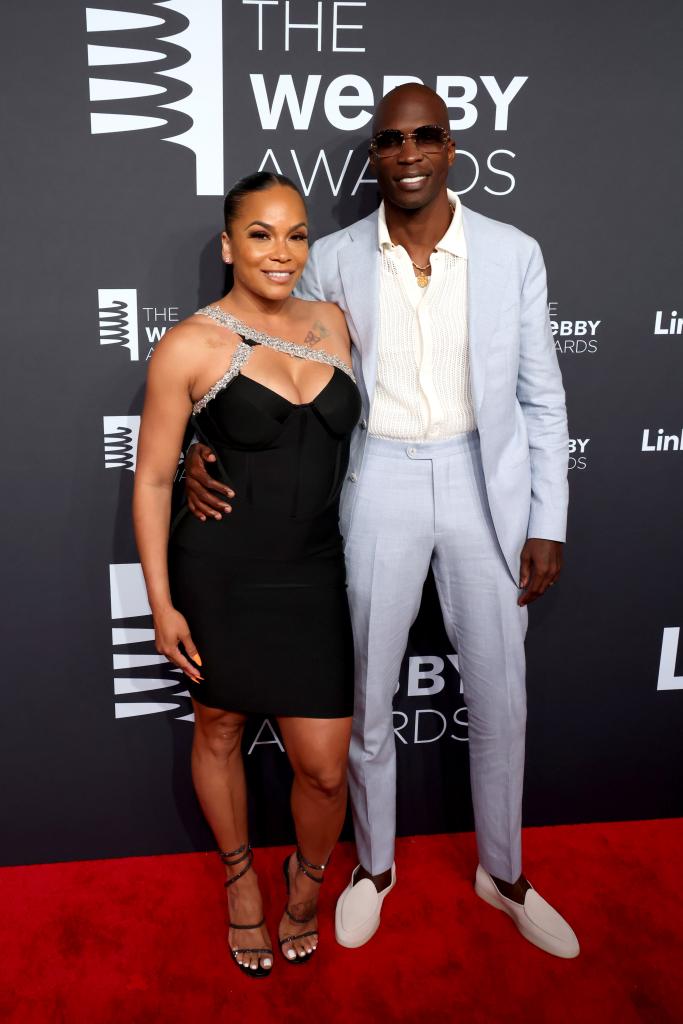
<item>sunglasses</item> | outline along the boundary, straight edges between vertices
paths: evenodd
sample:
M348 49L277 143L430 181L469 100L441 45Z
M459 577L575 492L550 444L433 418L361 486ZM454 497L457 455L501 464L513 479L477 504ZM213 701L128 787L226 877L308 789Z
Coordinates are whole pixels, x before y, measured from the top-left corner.
M427 154L440 152L450 140L449 132L439 125L435 124L423 125L408 133L403 132L397 129L386 129L379 132L372 138L370 145L371 152L379 158L388 158L399 154L405 141L411 138L419 152Z

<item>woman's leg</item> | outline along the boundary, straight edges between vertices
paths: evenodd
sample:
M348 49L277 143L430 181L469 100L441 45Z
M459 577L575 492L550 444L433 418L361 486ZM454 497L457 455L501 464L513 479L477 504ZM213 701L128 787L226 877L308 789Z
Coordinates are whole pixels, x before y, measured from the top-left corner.
M246 789L241 747L245 716L207 707L194 701L195 725L192 753L192 775L195 789L204 814L213 832L220 850L226 852L234 851L248 842L248 829L246 807ZM227 889L230 920L237 924L257 922L264 916L256 872L253 868ZM271 946L266 927L254 929L230 929L229 942L232 948L240 947L267 948ZM239 962L255 969L260 961L265 969L273 964L271 956L244 953L237 956ZM234 876L249 863L246 859L232 867L226 866L227 878Z
M343 825L347 796L347 763L352 719L319 719L284 717L278 720L294 776L291 797L291 805L299 847L304 858L313 864L324 865L328 860ZM320 886L298 869L296 856L292 855L289 862L290 895L289 908L296 917L303 919L315 914ZM311 936L284 945L283 952L291 958L311 952L317 945L317 936ZM318 924L314 915L306 924L295 924L284 914L279 927L280 937L314 930ZM322 872L310 870L312 874L322 877Z

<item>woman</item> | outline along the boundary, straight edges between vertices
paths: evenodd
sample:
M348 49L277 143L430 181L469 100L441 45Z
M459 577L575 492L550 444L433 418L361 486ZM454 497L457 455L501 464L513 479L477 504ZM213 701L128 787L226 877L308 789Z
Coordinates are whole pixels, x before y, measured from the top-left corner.
M135 531L155 624L157 648L192 679L195 716L192 768L195 789L226 866L231 950L239 967L253 977L268 976L272 967L272 952L248 839L245 784L240 745L247 713L276 715L294 774L291 802L298 844L283 866L289 902L279 925L279 944L289 963L305 963L317 948L316 905L324 870L343 823L346 800L346 763L351 731L353 654L342 547L338 526L338 498L348 460L348 438L360 414L360 400L350 366L350 344L343 315L334 304L297 300L291 294L307 260L307 212L296 186L283 176L260 172L239 181L226 197L222 258L234 268L234 287L225 297L168 331L151 358L139 442L134 499ZM241 498L231 514L204 524L184 513L169 535L171 486L189 417L198 435L216 452L216 473Z

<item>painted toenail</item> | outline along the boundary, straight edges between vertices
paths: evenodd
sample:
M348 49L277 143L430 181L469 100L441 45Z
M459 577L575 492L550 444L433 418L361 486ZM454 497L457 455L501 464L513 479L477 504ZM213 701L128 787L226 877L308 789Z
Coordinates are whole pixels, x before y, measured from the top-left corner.
M263 961L263 966L264 968L268 968L272 966L271 961L270 959L267 959Z
M293 960L296 956L294 950L289 950L287 953L287 957Z

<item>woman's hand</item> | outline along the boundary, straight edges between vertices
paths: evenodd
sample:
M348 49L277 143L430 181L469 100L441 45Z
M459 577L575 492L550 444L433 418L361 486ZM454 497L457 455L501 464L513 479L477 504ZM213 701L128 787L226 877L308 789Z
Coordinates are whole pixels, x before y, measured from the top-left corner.
M185 484L187 504L193 515L201 521L206 521L207 516L221 520L221 513L231 513L231 505L225 500L234 498L234 493L230 488L213 478L207 471L205 464L216 462L216 456L208 446L198 443L191 446L186 455L185 462Z
M155 641L157 651L178 667L195 683L202 681L202 677L195 666L183 656L178 646L181 641L186 652L201 667L201 659L191 636L187 621L181 613L172 607L162 613L154 615Z

